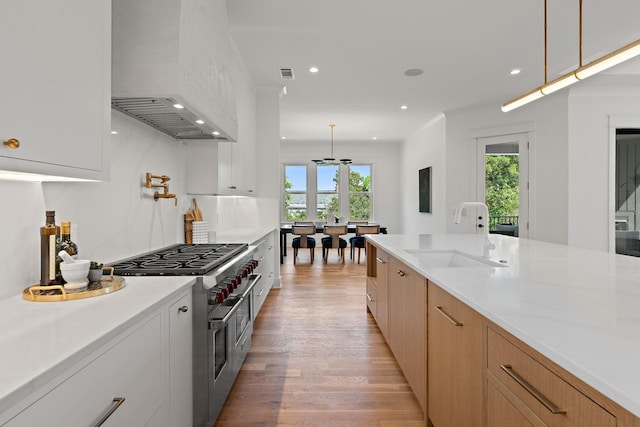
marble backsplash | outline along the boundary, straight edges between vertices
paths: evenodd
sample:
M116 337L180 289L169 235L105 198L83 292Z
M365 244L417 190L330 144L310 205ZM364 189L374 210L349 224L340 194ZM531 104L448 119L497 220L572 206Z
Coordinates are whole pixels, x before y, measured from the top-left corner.
M107 182L59 183L32 183L0 181L0 198L4 207L0 210L0 220L5 231L0 244L0 298L7 298L18 294L26 287L39 281L40 260L39 229L45 222L45 210L56 210L56 223L65 220L72 222L72 237L79 247L79 257L104 262L108 262L184 241L183 216L192 202L192 197L185 194L186 148L182 143L115 111L112 115L112 129L119 133L112 136L111 180ZM223 231L260 225L258 199L214 198L199 198L199 204L211 230ZM153 200L153 190L144 188L145 172L170 176L169 189L178 196L178 205L171 199Z

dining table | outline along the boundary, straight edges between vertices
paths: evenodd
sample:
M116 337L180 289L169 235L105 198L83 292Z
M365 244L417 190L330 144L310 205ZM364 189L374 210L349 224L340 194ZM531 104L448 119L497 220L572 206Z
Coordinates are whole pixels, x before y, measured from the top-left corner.
M280 263L283 264L284 262L284 257L287 256L286 245L286 235L292 233L293 224L289 223L281 224L280 231ZM359 224L347 224L347 232L352 234L356 232L356 226ZM324 231L324 227L325 223L320 225L316 225L316 233L321 235ZM387 234L387 228L380 225L380 233ZM368 225L378 225L375 223L365 224ZM345 224L337 223L334 225L343 225Z

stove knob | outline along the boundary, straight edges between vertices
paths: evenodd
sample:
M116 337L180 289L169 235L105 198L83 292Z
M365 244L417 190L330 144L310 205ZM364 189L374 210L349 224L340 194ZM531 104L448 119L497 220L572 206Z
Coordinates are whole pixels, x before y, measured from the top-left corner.
M255 269L257 266L258 268L259 262L258 260L252 260L252 263Z
M235 288L233 281L231 281L227 283L227 289L229 293L232 293Z
M218 304L219 303L223 303L225 296L223 292L218 292L216 295Z
M236 280L239 286L242 282L242 280L243 276L239 275L237 275L236 278Z

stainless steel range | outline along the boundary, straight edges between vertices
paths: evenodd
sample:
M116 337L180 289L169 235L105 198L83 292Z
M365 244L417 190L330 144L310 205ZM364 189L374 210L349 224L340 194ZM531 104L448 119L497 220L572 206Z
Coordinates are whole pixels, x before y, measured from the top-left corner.
M253 288L262 276L253 273L259 262L252 258L256 248L245 244L178 244L116 262L113 266L115 274L133 276L186 275L198 275L193 290L193 364L194 426L211 426L217 418L250 347L253 328Z

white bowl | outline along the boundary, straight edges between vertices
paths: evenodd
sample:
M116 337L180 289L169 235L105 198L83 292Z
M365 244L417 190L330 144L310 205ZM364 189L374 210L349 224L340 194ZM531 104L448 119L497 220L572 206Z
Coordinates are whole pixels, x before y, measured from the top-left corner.
M90 260L76 260L74 263L60 262L60 270L63 278L67 283L64 285L65 289L78 289L87 286L88 280L87 280L90 264Z

